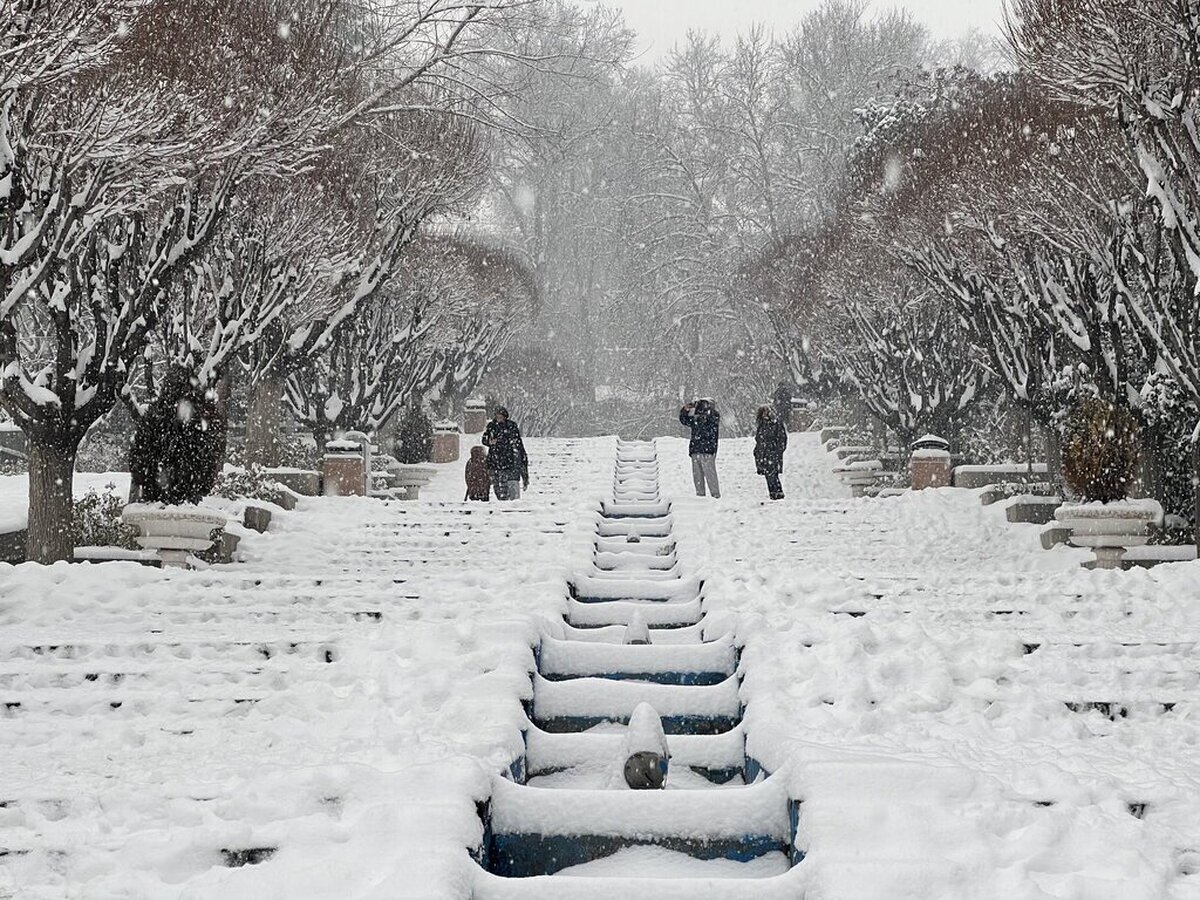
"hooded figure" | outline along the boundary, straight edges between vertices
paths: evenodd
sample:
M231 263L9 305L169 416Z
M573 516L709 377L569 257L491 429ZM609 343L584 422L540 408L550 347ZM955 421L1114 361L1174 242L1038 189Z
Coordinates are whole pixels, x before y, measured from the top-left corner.
M758 410L756 436L754 453L757 472L766 478L770 500L785 499L780 477L783 469L783 458L788 442L788 434L786 428L780 423L771 407L763 406Z
M491 479L487 466L487 450L482 446L471 447L471 455L465 469L466 491L466 500L473 501L490 501Z
M489 449L486 466L491 473L497 500L520 499L522 487L528 488L529 480L528 459L517 423L510 421L506 407L496 407L492 421L487 426L482 441Z
M720 415L710 399L702 399L697 402L682 407L679 417L680 423L691 430L691 438L689 444L689 454L692 461L693 475L697 496L705 496L708 492L714 498L720 498L720 490L716 466L716 456L718 452Z

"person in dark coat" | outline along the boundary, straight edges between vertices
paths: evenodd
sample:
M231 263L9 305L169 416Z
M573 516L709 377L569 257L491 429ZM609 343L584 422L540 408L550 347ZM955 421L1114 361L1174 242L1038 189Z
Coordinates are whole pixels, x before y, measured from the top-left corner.
M720 490L716 464L719 441L720 416L711 400L703 399L695 403L686 405L680 411L679 422L691 430L689 453L692 463L693 475L697 496L704 496L708 493L714 498L720 498Z
M781 380L774 394L773 401L774 410L778 423L782 425L786 431L790 426L792 411L792 401L794 392L792 384L785 380Z
M487 466L487 450L482 446L471 447L471 456L465 468L466 492L465 500L472 501L490 501L491 485L491 478Z
M785 499L781 481L784 453L788 443L788 432L778 420L774 411L768 405L758 409L756 437L754 455L758 474L765 476L771 501Z
M494 413L493 421L489 423L483 437L483 443L489 450L486 465L491 474L497 500L513 500L520 499L522 487L528 489L529 479L528 459L518 425L510 419L506 407L497 407Z

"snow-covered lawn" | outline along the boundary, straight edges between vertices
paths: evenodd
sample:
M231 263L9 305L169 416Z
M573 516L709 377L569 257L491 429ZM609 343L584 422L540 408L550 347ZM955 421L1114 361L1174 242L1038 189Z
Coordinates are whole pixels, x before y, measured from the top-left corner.
M461 465L446 466L417 503L311 499L243 542L245 564L199 572L165 572L126 565L0 568L0 898L468 898L474 878L464 848L480 839L475 804L521 748L519 729L540 616L561 617L566 578L590 563L597 500L611 488L613 440L530 441L534 490L518 504L462 504ZM672 500L681 569L706 580L710 618L726 617L749 643L742 659L750 751L803 787L801 830L810 900L1179 899L1198 896L1200 861L1200 659L1200 563L1120 574L1079 570L1080 550L1041 551L1035 526L1012 526L972 493L947 490L888 500L849 500L812 436L795 439L784 470L788 500L768 505L746 441L723 442L719 462L725 495L719 502L693 497L685 441L658 442L664 496ZM645 870L670 872L673 861L639 850Z

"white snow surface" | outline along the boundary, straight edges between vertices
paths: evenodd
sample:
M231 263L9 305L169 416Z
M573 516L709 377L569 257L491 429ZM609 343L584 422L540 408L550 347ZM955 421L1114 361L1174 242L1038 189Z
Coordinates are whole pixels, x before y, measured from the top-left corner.
M1037 525L1009 525L1001 508L980 506L979 492L946 488L884 499L847 499L814 435L793 436L783 477L788 500L769 504L746 445L725 441L718 459L725 496L720 502L693 497L684 441L659 441L664 495L670 497L682 567L704 574L709 614L739 612L748 750L770 770L787 770L803 802L800 843L807 849L807 897L846 900L1005 898L1099 900L1200 897L1196 849L1200 844L1200 665L1200 566L1189 562L1130 572L1083 571L1086 550L1039 548ZM1110 721L1093 704L1124 705L1128 715Z
M599 500L611 495L614 440L530 441L532 490L517 504L462 504L462 462L441 467L419 502L386 503L358 498L313 498L242 541L245 563L189 573L126 564L0 567L0 849L0 898L328 898L613 897L626 890L606 877L506 885L480 876L465 850L481 837L475 804L504 783L495 778L521 750L522 699L531 697L532 646L542 632L562 634L566 581L591 564ZM738 621L748 748L802 803L803 878L713 887L728 869L645 848L591 864L577 875L686 875L704 882L662 882L661 897L791 897L802 882L807 900L1184 900L1200 896L1200 562L1124 572L1082 570L1086 550L1039 548L1038 526L1009 526L1000 507L982 507L976 491L944 489L886 499L850 499L814 435L793 436L783 476L789 499L769 504L747 441L724 440L718 460L724 495L719 501L693 497L685 440L658 441L662 498L670 503L681 573L704 578L708 627ZM682 815L751 798L754 786L671 800ZM620 578L579 581L581 593L630 596ZM572 791L547 791L547 816L572 816ZM621 688L588 685L589 703L622 705ZM229 853L277 847L251 865L228 868ZM0 504L22 497L20 479L0 479ZM587 810L624 831L619 805ZM636 801L662 816L662 796ZM620 629L594 638L620 643ZM670 737L675 754L690 742Z

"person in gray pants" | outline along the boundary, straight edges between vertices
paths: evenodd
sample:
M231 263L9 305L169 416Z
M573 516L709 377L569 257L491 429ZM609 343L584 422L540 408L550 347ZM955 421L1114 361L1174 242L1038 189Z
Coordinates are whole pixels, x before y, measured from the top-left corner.
M720 498L720 490L716 464L716 459L719 443L719 426L720 416L711 400L703 399L680 409L679 422L692 431L689 447L697 496L705 496L706 492L714 498Z

